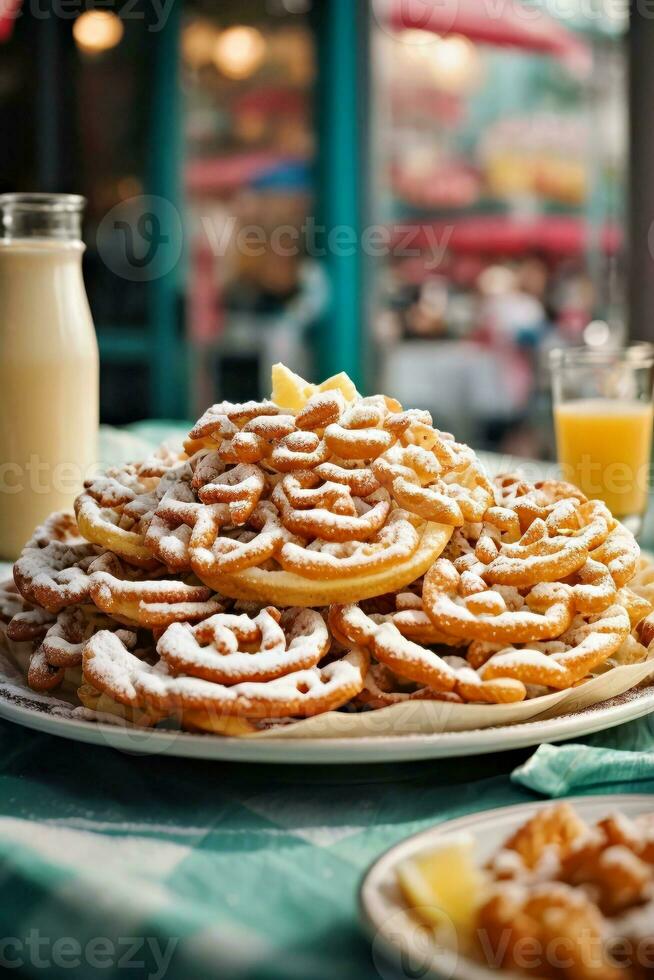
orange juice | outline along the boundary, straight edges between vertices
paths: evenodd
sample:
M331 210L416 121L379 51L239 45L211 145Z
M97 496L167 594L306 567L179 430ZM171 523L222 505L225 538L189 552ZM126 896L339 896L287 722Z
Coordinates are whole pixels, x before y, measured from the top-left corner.
M573 400L557 405L554 410L558 455L564 478L577 485L587 496L602 498L617 518L643 514L647 507L648 481L654 411L651 403L596 398Z

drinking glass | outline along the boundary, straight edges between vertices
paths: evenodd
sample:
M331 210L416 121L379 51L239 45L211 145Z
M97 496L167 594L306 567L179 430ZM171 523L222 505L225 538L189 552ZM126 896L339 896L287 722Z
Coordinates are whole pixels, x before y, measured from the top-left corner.
M654 345L639 343L625 348L573 348L552 350L550 357L557 450L562 477L578 486L589 498L601 498L616 517L637 534L641 529L648 502L653 421Z

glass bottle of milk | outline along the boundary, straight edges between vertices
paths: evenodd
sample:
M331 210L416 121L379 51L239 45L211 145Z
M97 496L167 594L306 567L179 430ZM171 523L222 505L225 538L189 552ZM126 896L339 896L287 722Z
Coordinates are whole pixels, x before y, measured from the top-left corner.
M85 200L77 195L43 194L5 194L0 196L0 559L14 559L35 528L50 512L69 508L97 460L98 404L98 347L82 276L81 218Z

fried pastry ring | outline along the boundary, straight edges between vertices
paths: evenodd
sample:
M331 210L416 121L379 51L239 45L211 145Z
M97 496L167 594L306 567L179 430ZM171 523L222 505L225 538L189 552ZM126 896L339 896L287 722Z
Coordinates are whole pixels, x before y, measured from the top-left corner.
M498 489L500 505L514 512L518 517L523 533L537 517L545 521L562 500L573 500L580 504L587 503L587 497L573 484L557 480L542 480L532 484L524 479L518 474L506 474L496 478L495 485Z
M37 607L27 609L23 612L16 613L7 625L6 632L8 639L17 642L40 642L55 620L55 615Z
M464 702L455 692L436 691L424 686L420 687L397 676L385 664L377 663L371 665L366 675L364 687L356 699L356 705L371 710L417 700L436 700L459 704Z
M127 626L161 629L175 622L195 622L224 611L224 605L218 596L212 594L212 590L200 584L167 579L139 580L121 578L104 571L97 571L90 574L89 597L96 607Z
M481 640L513 643L554 637L564 632L571 625L573 614L573 602L570 588L559 584L544 582L522 591L515 587L490 586L473 571L458 572L457 564L445 559L438 559L430 569L424 579L422 601L426 612L438 630L465 640Z
M185 451L191 456L203 448L216 449L224 439L229 440L239 431L239 427L256 418L276 416L282 412L274 402L268 400L260 402L252 401L234 404L227 402L218 403L210 407L192 428L184 444Z
M495 678L484 679L464 658L453 656L443 656L404 637L389 618L382 616L377 619L367 616L355 603L344 606L331 606L329 613L329 623L335 635L343 635L356 644L370 648L377 659L400 677L409 679L434 691L454 694L465 702L510 703L525 700L527 688L519 681L501 678L497 684Z
M0 583L0 622L8 624L12 621L14 617L32 610L32 606L21 594L18 590L13 580L9 579Z
M203 719L207 730L211 730L212 716L234 715L250 718L306 717L336 709L350 700L362 689L369 662L367 652L356 648L343 657L324 666L294 672L267 682L249 682L227 686L194 677L170 675L162 664L152 667L129 652L116 634L102 631L94 635L85 647L83 660L85 681L123 704L172 715L192 711L196 728Z
M80 533L73 510L66 510L54 512L48 516L44 522L36 528L25 547L45 548L51 541L56 541L70 545L85 544L85 540Z
M461 640L438 629L424 610L421 594L413 592L398 592L394 598L394 607L389 613L392 622L404 636L422 645L460 645ZM418 590L422 593L422 582Z
M99 630L117 630L126 643L132 635L119 630L119 624L99 612L91 605L68 606L60 612L55 621L48 629L42 641L31 656L27 676L28 684L33 690L42 691L53 690L63 682L67 670L81 665L83 649L88 639Z
M211 454L200 462L194 473L193 485L198 487L198 496L202 503L227 505L230 523L238 526L246 523L260 500L265 488L265 479L262 470L257 466L246 463L240 463L227 470L222 462Z
M319 476L311 471L301 471L294 474L288 474L274 488L272 500L277 505L283 525L294 534L309 538L342 543L366 540L382 529L392 508L390 498L386 490L380 489L364 498L352 496L348 488L342 483L323 482Z
M440 461L433 448L427 449L419 445L395 445L373 462L372 469L378 480L391 491L398 505L426 520L456 526L472 521L480 521L494 500L492 486L482 471L467 459L461 461L450 455L450 449L446 440L441 441L443 451ZM446 447L448 451L444 457L447 468L443 464L443 454Z
M15 583L24 598L34 605L56 614L66 606L82 602L87 598L89 587L88 569L100 554L100 549L89 543L70 545L54 539L44 547L26 547L15 564L13 570Z
M118 508L102 506L89 492L80 495L75 502L75 510L79 529L87 540L118 555L130 563L145 569L154 569L160 564L145 543L144 534L151 520L156 502L148 493L130 503Z
M362 399L348 407L337 422L330 423L325 429L324 440L331 454L344 460L360 461L374 459L390 448L395 438L392 432L382 426L387 409L372 400Z
M640 555L640 548L633 534L619 522L610 532L605 541L590 553L590 557L594 560L606 565L617 587L620 588L628 584L637 572Z
M586 538L581 535L551 535L546 522L537 517L529 527L518 542L503 544L496 557L492 559L485 570L484 575L487 581L493 584L527 586L539 583L558 581L579 570L585 563L589 555Z
M158 653L174 675L183 674L226 685L240 684L246 681L263 682L297 671L313 668L329 649L330 639L324 620L318 612L310 609L290 609L283 615L273 607L267 607L256 616L220 614L212 616L194 626L178 623L168 628L161 637L157 645Z
M512 678L527 684L539 685L559 690L571 687L605 662L617 651L630 633L631 625L627 611L619 604L574 623L570 629L557 640L552 640L517 648L502 649L491 655L479 671L483 679Z
M194 565L198 577L216 591L236 599L251 599L279 606L326 606L333 602L346 602L356 598L362 600L401 589L423 574L441 552L451 533L451 528L428 523L418 527L410 537L410 547L388 534L391 542L383 542L387 553L381 555L383 561L375 560L374 549L382 550L382 544L364 542L360 544L361 563L357 555L357 548L349 549L347 545L323 545L323 552L298 545L281 548L279 559L285 566L284 570L250 567L231 575L222 575ZM309 555L316 575L308 576L304 559ZM339 564L335 555L329 552L339 548L343 549L345 556ZM321 573L325 566L331 570L329 577ZM302 570L303 574L286 570L293 567ZM348 563L348 550L355 550Z

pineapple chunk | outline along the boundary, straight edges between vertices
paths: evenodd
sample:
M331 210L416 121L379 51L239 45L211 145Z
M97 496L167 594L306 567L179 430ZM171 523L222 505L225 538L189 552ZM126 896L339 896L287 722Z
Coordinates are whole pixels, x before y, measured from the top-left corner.
M345 372L341 372L323 381L316 389L320 392L331 390L337 390L342 393L346 401L353 401L358 397L358 393L352 381Z
M451 838L401 863L397 870L398 883L407 903L424 920L434 926L453 926L458 934L469 933L474 927L476 911L483 898L485 887L484 873L474 862L474 839L468 834Z
M272 369L272 399L279 407L295 411L299 411L304 407L311 396L316 393L334 390L339 390L347 401L352 401L358 397L356 389L350 378L343 371L335 375L318 385L308 382L282 364L277 362Z
M277 362L272 369L272 401L280 407L294 411L298 411L302 409L308 400L317 390L316 386L306 381L282 364Z

